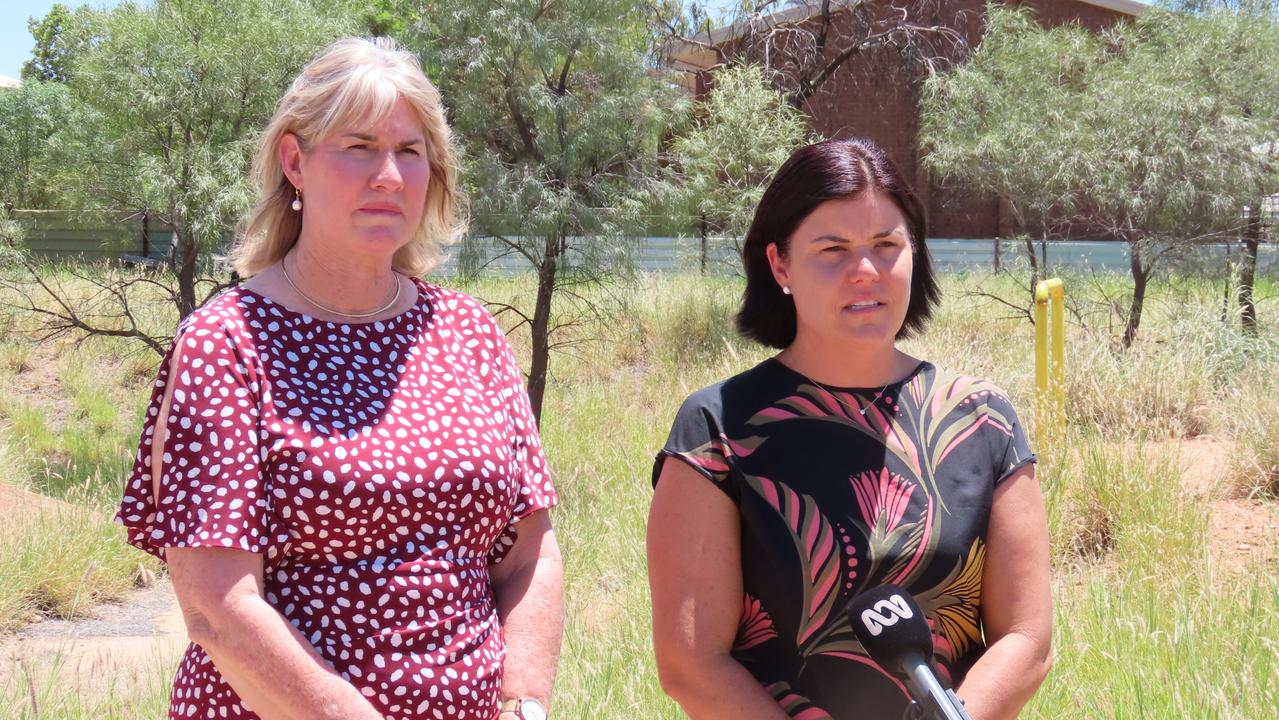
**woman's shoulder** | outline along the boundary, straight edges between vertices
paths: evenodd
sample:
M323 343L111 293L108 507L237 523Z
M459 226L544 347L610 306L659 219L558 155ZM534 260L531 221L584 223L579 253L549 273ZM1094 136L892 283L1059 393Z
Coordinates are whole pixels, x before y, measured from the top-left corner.
M907 386L917 395L921 405L936 405L947 399L962 399L961 406L967 406L977 411L986 412L992 407L1011 410L1011 402L1008 394L1001 385L990 379L939 366L925 360L920 363L919 368L907 382Z
M708 411L717 416L749 408L748 412L752 412L760 406L770 403L776 393L778 382L782 379L774 366L776 360L768 359L750 368L691 393L683 402L681 413L695 410Z
M498 327L494 315L482 301L463 291L443 286L422 278L414 277L413 280L421 297L438 323L486 332Z
M219 332L231 334L246 331L248 321L252 316L262 313L264 309L257 296L236 285L222 289L186 316L179 324L177 335L180 336L194 332L200 333Z

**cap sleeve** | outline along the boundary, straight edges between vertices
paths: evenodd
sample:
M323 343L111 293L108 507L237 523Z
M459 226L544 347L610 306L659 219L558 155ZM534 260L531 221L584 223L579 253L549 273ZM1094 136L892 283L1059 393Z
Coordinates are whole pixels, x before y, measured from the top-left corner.
M726 494L736 503L739 499L735 486L730 481L730 471L734 456L732 444L722 430L720 386L713 386L693 394L685 400L675 417L666 443L656 456L652 474L652 483L656 488L665 459L671 457L683 462Z
M548 509L558 504L558 497L553 485L538 428L522 373L503 331L487 311L483 311L489 322L488 334L495 349L494 370L496 400L502 408L507 419L507 429L513 453L513 474L517 487L517 495L509 523L490 549L489 562L495 564L500 562L517 538L516 523L540 510Z
M1012 404L1002 390L997 390L988 396L986 402L986 411L988 415L988 424L997 430L990 434L990 447L992 475L995 479L993 486L997 487L1027 464L1035 463L1037 459L1031 448L1025 431Z
M283 543L289 536L272 521L262 467L263 457L259 377L252 357L252 346L242 328L194 315L181 327L160 368L146 414L138 451L116 520L127 527L128 542L162 559L167 547L223 547L264 554L272 543ZM157 488L152 479L153 447L157 441L162 447L160 480ZM163 437L156 437L165 389L172 388Z

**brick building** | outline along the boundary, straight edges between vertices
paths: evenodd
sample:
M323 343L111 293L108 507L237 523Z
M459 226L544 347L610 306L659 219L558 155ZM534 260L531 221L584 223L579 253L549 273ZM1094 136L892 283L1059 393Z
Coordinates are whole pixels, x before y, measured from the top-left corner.
M1000 200L930 178L921 161L917 142L922 75L883 72L884 64L894 62L888 51L846 61L803 106L814 129L827 137L867 136L883 146L906 177L912 180L929 213L930 236L940 238L988 238L1013 235L1024 229L1013 227L1011 216ZM1097 31L1145 12L1149 5L1133 0L1002 0L1009 6L1032 8L1041 23L1050 27L1073 22ZM980 43L986 9L986 0L945 0L934 19L957 31L970 48ZM720 54L697 44L681 44L671 52L672 67L685 72L685 85L695 93L706 92L706 71L716 65ZM698 37L699 42L732 52L745 33L743 25L718 28ZM773 23L817 22L815 6L796 6L764 20ZM850 13L837 12L832 22L837 28L852 21ZM832 57L837 50L834 46L826 51Z

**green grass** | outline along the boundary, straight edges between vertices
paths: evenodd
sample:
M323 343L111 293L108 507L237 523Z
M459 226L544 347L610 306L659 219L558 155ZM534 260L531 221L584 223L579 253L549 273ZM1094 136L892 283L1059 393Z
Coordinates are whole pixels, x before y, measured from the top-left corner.
M1279 457L1279 302L1261 303L1261 336L1249 337L1220 322L1221 280L1174 276L1154 288L1136 348L1118 353L1109 301L1124 305L1124 277L1066 278L1072 305L1084 319L1068 322L1068 419L1064 437L1037 448L1049 513L1056 605L1055 668L1023 718L1271 718L1279 704L1279 585L1270 566L1228 574L1206 556L1211 519L1205 502L1183 496L1177 458L1143 452L1143 442L1208 435L1234 441L1240 452L1228 459L1236 488L1275 502ZM541 429L562 502L553 517L566 564L567 626L554 711L564 718L682 718L658 687L651 649L644 543L653 452L663 443L676 409L686 394L756 363L771 353L738 338L731 327L741 281L690 277L645 278L610 291L610 318L577 329L579 343L553 358ZM13 469L7 481L73 500L101 520L119 495L157 359L116 340L100 340L58 357L58 412L0 386L0 465ZM0 530L6 553L0 563L0 620L42 605L77 608L108 591L76 586L82 576L108 588L127 588L142 557L106 525L49 521L49 526L17 525ZM944 278L945 301L926 333L903 347L940 365L991 378L1006 389L1034 437L1033 328L1000 304L967 293L979 289L1022 304L1026 293L1009 278L971 274ZM155 717L163 707L171 668L150 685L108 697L91 688L67 689L45 675L0 681L0 703L26 719L34 691L43 718ZM487 279L462 288L487 300L528 304L533 290L527 278ZM75 558L64 578L47 582L33 571L65 556ZM27 371L42 355L7 364L0 351L0 377ZM1279 296L1279 283L1268 277L1259 284L1257 297ZM522 331L512 344L527 360L527 343Z
M0 557L0 632L17 629L33 614L66 619L87 616L99 601L120 599L135 583L138 568L144 565L151 567L153 563L122 542L123 532L112 523L109 513L77 506L34 513L10 518L0 527L0 546L6 549Z

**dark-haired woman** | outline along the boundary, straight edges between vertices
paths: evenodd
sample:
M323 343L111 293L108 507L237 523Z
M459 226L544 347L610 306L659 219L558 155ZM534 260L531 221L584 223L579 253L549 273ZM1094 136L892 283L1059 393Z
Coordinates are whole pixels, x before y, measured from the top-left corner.
M905 687L866 656L843 610L864 589L892 582L911 592L928 616L939 677L956 689L974 720L1014 718L1050 669L1051 612L1046 517L1027 438L1005 393L989 382L950 372L898 350L895 341L923 328L940 296L925 243L926 229L922 206L880 149L866 140L826 141L800 149L783 165L761 199L743 251L747 284L737 323L740 332L780 351L775 357L687 398L654 467L655 494L647 530L655 648L662 685L693 719L897 720L910 706Z

